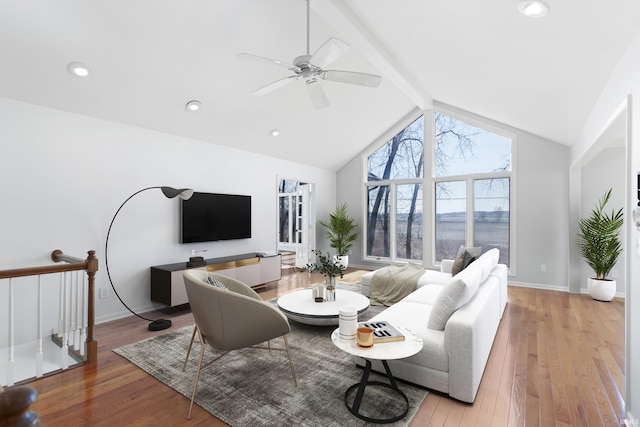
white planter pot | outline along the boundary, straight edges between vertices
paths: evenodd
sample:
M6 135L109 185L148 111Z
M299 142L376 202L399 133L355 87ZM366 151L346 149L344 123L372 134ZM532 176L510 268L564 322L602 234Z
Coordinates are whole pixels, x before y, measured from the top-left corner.
M348 266L349 260L349 256L347 255L339 256L335 255L333 258L335 263L339 265L340 265L343 270L347 268Z
M590 278L588 281L588 289L591 297L596 300L605 301L611 301L614 297L617 289L617 285L615 280L601 280Z

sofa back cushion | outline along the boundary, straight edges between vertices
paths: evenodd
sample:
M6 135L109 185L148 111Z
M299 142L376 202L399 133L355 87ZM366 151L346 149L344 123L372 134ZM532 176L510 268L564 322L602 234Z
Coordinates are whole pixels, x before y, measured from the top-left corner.
M438 330L444 330L446 323L453 313L460 307L468 302L475 294L479 286L489 275L489 274L498 261L499 253L497 249L492 249L484 254L477 260L473 262L466 268L456 275L443 287L435 301L434 306L429 319L428 328Z

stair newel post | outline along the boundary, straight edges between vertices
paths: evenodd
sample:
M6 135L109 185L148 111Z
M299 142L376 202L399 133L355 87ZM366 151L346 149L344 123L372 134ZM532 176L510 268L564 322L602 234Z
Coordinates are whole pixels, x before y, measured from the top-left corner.
M98 269L98 259L96 258L94 250L89 250L87 259L88 291L87 301L88 305L87 309L88 315L88 322L86 342L87 358L87 363L96 363L98 351L97 342L94 335L95 317L95 275Z

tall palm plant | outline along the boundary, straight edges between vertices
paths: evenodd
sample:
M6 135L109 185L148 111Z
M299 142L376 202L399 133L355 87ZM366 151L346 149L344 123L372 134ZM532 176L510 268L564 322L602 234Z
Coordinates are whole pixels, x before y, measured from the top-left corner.
M604 212L605 207L611 196L612 189L609 189L607 193L600 199L598 204L592 211L589 217L583 218L579 221L580 232L578 235L577 245L582 256L590 267L595 271L597 280L606 280L606 277L615 265L622 250L622 246L620 238L620 229L623 223L623 210L621 207L616 213L613 209L610 215Z
M349 217L347 213L347 204L345 203L335 208L334 212L330 214L329 222L319 221L321 225L327 228L327 235L329 239L329 245L337 251L336 256L343 256L347 254L358 236L358 233L354 231L357 226L354 221L354 219Z

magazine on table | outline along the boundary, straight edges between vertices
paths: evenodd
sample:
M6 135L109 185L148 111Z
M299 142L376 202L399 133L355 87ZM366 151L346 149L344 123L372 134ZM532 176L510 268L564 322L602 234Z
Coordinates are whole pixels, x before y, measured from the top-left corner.
M373 336L374 334L373 343L380 343L397 341L401 341L405 340L405 336L399 331L389 323L386 321L372 321L370 322L359 322L359 326L364 326L373 329Z

